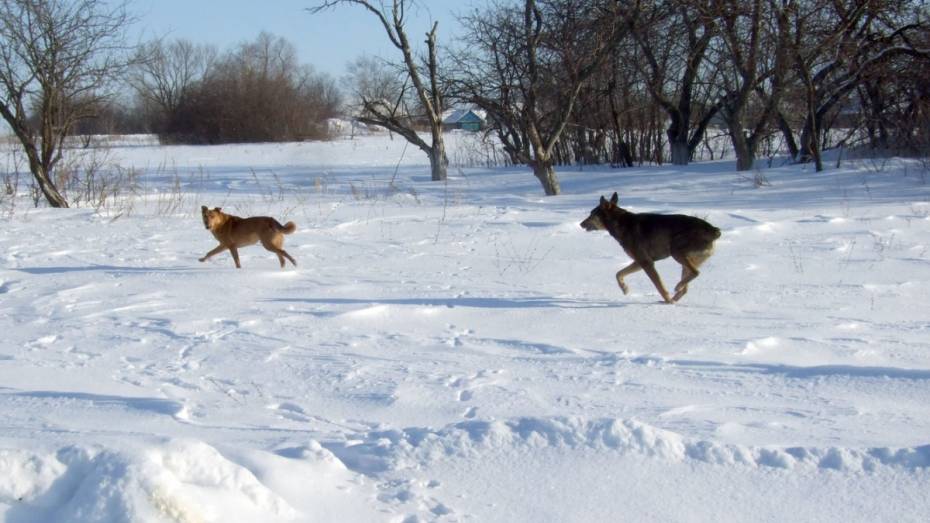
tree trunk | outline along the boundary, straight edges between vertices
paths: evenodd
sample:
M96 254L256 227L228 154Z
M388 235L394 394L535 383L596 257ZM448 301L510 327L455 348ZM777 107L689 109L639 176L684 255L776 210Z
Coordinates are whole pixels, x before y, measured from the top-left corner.
M815 172L821 172L824 170L822 158L820 151L819 145L815 143L812 148L812 153L814 158L815 164Z
M750 142L744 134L742 130L738 129L734 130L731 126L730 131L731 139L736 157L736 167L737 171L748 171L753 169L755 160L755 151Z
M822 157L820 149L820 142L819 133L820 124L817 117L813 116L809 113L802 131L801 138L801 146L798 158L799 163L806 163L813 160L815 164L815 171L820 173L823 169Z
M669 142L671 157L671 163L674 165L688 165L691 154L687 138L687 136L683 137L669 135Z
M548 158L545 160L537 160L532 163L534 174L540 182L547 196L555 196L561 193L560 185L557 176L553 167L552 159Z
M752 170L755 162L755 158L753 154L749 151L744 148L738 148L736 149L737 161L736 167L737 171L748 171Z
M615 161L619 166L630 168L635 166L631 146L618 135L615 146Z
M608 93L608 98L611 111L611 121L615 135L614 156L613 162L624 167L633 167L634 163L630 145L623 139L623 132L621 124L621 114L618 108L612 93L615 88L615 82L612 81L609 88L612 90Z
M443 181L447 179L447 173L448 159L445 152L442 136L440 134L438 139L434 138L432 150L431 148L429 155L431 170L431 177L432 181Z
M667 138L670 152L670 160L673 165L687 165L690 160L690 153L688 140L690 111L688 101L682 100L678 107L666 106L665 111L669 117L670 123L665 133Z
M755 156L745 145L736 147L737 162L736 167L737 171L748 171L752 170L755 162Z
M504 133L498 130L498 137L501 139L502 147L507 155L512 165L519 165L523 163L524 154L516 147L509 142L504 137Z
M68 208L69 206L67 201L45 174L44 172L37 172L33 172L34 177L38 183L39 187L51 207L58 208Z
M38 159L34 144L23 142L29 161L30 170L42 193L51 207L56 208L68 208L69 204L50 178L47 168Z
M823 166L822 157L820 149L819 133L815 118L811 120L812 128L810 134L810 139L807 145L811 156L815 164L815 172L823 172Z
M785 140L786 146L792 159L798 160L799 156L799 148L795 139L793 130L791 128L784 115L779 112L776 118L778 126Z

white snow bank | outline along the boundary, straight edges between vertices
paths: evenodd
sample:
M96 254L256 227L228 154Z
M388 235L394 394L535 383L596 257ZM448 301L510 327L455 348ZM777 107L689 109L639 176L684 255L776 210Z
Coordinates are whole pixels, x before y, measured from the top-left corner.
M676 433L651 426L635 420L607 419L587 419L580 417L523 417L502 421L471 420L453 424L438 430L425 428L373 431L344 442L327 444L328 448L352 468L368 474L377 474L382 471L415 468L444 457L479 457L483 452L508 448L523 449L557 448L574 450L585 449L631 453L677 463L693 461L725 466L826 469L854 472L873 471L882 466L904 469L920 469L930 467L930 445L907 448L880 447L863 449L836 447L757 447L718 443L702 440L690 440Z
M373 514L365 508L370 495L363 481L343 467L329 452L314 444L288 458L265 452L238 452L236 461L227 458L215 448L199 441L173 440L164 445L132 450L117 450L91 446L71 446L46 454L17 450L0 452L0 519L12 522L84 521L161 521L194 522L234 521L243 522L301 521L323 519L338 514L348 514L361 520Z

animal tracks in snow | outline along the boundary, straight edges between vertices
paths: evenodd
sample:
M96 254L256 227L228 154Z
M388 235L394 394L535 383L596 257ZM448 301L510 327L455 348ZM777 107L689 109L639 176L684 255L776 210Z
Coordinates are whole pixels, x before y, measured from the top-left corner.
M302 266L282 271L260 248L243 249L241 271L224 255L201 265L195 260L213 245L193 207L162 215L141 197L135 213L107 219L89 210L28 209L0 227L0 403L0 464L8 448L136 445L147 450L130 456L105 451L98 470L91 459L65 462L70 450L47 456L48 463L70 471L58 485L81 486L73 477L93 470L87 485L123 485L128 476L106 475L128 464L151 471L129 496L88 500L87 508L125 500L155 500L171 509L198 507L211 487L266 512L282 504L265 487L295 506L316 492L321 502L351 492L347 506L372 507L391 521L604 520L681 500L679 514L651 513L654 519L784 519L784 512L722 514L688 509L723 492L750 510L797 502L819 487L825 512L798 514L796 519L816 520L838 508L895 521L896 506L913 506L922 515L926 488L930 343L923 297L930 291L930 241L923 185L908 184L909 176L875 176L866 196L855 162L814 175L794 165L765 170L775 183L764 188L735 187L726 163L624 170L622 184L611 169L564 170L564 195L545 199L523 169L462 169L440 185L424 183L424 164L386 139L361 135L354 140L263 146L187 148L136 147L118 152L150 159L154 151L206 163L201 191L183 199L294 219L299 231L287 240ZM680 304L661 306L647 275L630 275L628 296L616 286L615 273L630 261L608 234L585 234L577 224L605 191L615 190L638 211L693 214L723 229L716 252ZM21 520L54 521L38 505L50 498L18 501L52 475L12 496L0 484L0 510L37 509L16 514ZM282 199L263 198L253 188L268 171L247 168L257 158L274 162ZM372 143L404 160L388 164L357 154ZM669 259L656 265L667 287L675 286L681 268ZM368 163L367 167L294 166L317 158ZM153 481L167 479L200 497L189 503ZM343 510L297 520L354 521ZM180 446L182 451L164 453L165 440L205 441ZM169 455L181 460L161 465L149 458ZM862 485L884 474L893 477L886 483ZM581 509L603 505L606 517Z
M458 376L447 380L447 386L455 391L456 399L461 402L467 402L473 399L477 390L485 387L504 384L508 380L504 379L507 371L499 370L483 370L467 376Z
M307 415L303 408L297 404L285 402L286 403L273 404L268 406L269 409L274 411L283 418L293 421L302 422L307 422L314 418Z

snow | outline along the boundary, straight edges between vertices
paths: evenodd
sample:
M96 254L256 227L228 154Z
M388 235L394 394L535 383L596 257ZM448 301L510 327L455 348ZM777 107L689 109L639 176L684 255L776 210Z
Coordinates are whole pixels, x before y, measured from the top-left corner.
M560 169L564 195L547 199L527 168L452 167L448 183L430 182L427 158L398 139L377 133L334 142L163 148L141 138L112 141L110 159L140 176L133 197L97 209L33 209L28 196L0 201L0 515L8 522L85 521L703 521L923 521L930 512L930 336L930 190L921 164L902 159L847 161L820 174L795 164L759 168L769 185L735 174L732 161L627 169ZM630 210L695 214L723 229L714 254L679 305L666 306L642 272L626 278L632 294L622 295L613 274L629 261L607 233L586 233L578 225L602 195L616 191ZM197 263L216 243L200 222L199 205L219 206L236 215L271 215L299 226L283 246L299 263L281 270L274 255L257 246L240 250L243 269L236 270L228 253ZM468 133L451 133L450 157L481 166L485 152ZM667 286L674 286L681 269L669 260L657 264Z

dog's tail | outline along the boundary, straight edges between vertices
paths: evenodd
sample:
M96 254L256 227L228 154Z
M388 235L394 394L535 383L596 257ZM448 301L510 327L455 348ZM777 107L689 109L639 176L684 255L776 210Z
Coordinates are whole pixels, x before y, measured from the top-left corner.
M281 225L279 222L275 221L278 229L285 234L290 234L294 232L297 228L296 224L292 221L287 222L285 225Z

